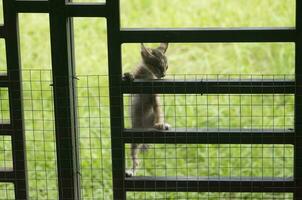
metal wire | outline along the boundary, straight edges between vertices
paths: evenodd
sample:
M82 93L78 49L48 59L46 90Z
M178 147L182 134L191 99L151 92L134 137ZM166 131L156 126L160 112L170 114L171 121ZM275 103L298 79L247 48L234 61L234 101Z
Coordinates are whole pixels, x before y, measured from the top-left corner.
M293 145L280 143L276 144L254 143L249 144L243 142L247 132L258 130L260 134L269 130L273 132L293 130L294 124L294 96L290 94L243 94L161 94L162 102L162 108L164 112L165 122L170 123L172 127L171 132L185 132L184 140L187 140L192 132L208 132L209 139L213 130L220 132L228 132L229 137L237 131L240 135L238 144L230 144L222 143L212 144L206 139L199 144L181 142L184 144L152 144L151 150L139 155L141 162L136 176L142 181L137 183L137 190L152 190L161 186L147 188L149 178L171 180L185 178L189 180L195 177L210 181L215 179L222 180L232 179L245 180L256 180L275 179L288 180L293 177ZM292 199L292 193L223 193L194 193L190 192L182 193L176 189L178 193L168 192L129 192L127 198L132 199L212 199L216 194L218 199L243 199L247 198L264 199ZM188 75L180 75L166 78L173 80L180 79L187 80L198 79L219 81L224 80L259 80L271 79L276 80L287 80L293 77L285 75L270 76L234 75ZM129 113L132 95L124 95L125 127L131 130L131 117ZM131 167L130 146L126 145L126 162L128 167ZM165 138L161 141L169 140L165 136L158 133L160 137ZM228 191L222 185L220 191ZM136 186L132 186L133 191ZM141 136L132 136L137 138ZM217 185L219 191L220 185ZM164 185L160 187L169 187Z
M57 166L54 123L53 96L53 92L51 84L52 82L52 75L50 70L23 70L22 74L23 78L23 92L24 116L26 141L27 169L29 186L30 190L29 193L31 199L58 199L57 173Z
M151 145L148 151L138 154L141 161L135 179L147 180L136 185L131 189L146 190L164 190L168 185L169 180L187 180L188 189L179 187L174 191L163 192L159 191L141 192L127 191L127 199L293 199L293 194L288 192L279 193L273 189L269 192L233 192L230 184L229 191L225 186L218 184L215 192L192 192L189 188L189 181L195 179L208 181L209 186L211 180L218 180L237 179L242 181L247 180L289 180L293 177L294 153L292 144L283 144L282 139L286 139L293 129L294 117L294 96L289 94L199 94L197 90L195 94L161 94L161 107L163 111L165 122L171 124L171 129L162 136L158 133L167 143L152 143L149 138L140 138L140 133L129 140L134 142L138 139ZM110 126L109 97L108 75L83 75L76 78L77 107L77 125L79 136L79 149L81 193L81 199L113 199L112 176L111 153L112 153L111 140ZM54 118L52 88L52 76L50 70L23 70L23 95L29 188L30 199L57 199L58 195L57 176L57 163L54 130ZM0 168L12 169L11 141L9 136L0 136ZM176 75L169 78L175 81L179 79L188 80L231 79L259 79L259 76L235 75L224 76L216 75ZM255 129L260 134L264 132L262 140L266 142L265 131L269 130L273 133L285 132L280 139L269 144L258 140L255 144L248 144L245 137ZM124 123L126 130L132 130L130 108L132 95L124 94ZM1 90L0 101L2 120L9 120L8 99L7 90ZM14 199L13 184L1 183L0 187L1 199ZM239 144L218 143L224 138L232 136L239 133ZM158 185L154 188L148 188L148 182L151 178L167 180L166 185ZM201 143L190 140L192 133L208 134ZM177 144L176 139L171 142L170 132L177 134L185 133L181 144ZM125 161L128 168L132 163L130 156L130 143L125 145L126 150ZM225 136L218 135L217 142L212 144L211 134L226 132ZM278 76L268 77L280 80L289 80L291 76ZM261 75L262 80L268 78ZM123 139L128 140L126 134Z
M77 109L78 113L78 118L79 138L80 144L79 148L80 152L80 161L81 169L80 167L81 181L81 193L83 199L112 199L112 184L111 151L110 123L109 104L108 77L103 75L98 75L96 76L93 75L89 76L78 76L77 87L78 105Z

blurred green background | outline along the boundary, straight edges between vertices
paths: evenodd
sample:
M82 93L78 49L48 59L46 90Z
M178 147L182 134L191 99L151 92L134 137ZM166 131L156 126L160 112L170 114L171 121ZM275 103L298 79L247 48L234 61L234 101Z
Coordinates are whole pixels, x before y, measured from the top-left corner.
M77 87L78 97L78 121L80 145L81 185L82 199L112 199L112 187L108 78L107 39L106 20L94 18L74 18L76 72L79 78ZM30 199L57 199L58 192L57 183L53 106L51 82L51 59L49 27L49 18L47 14L19 14L21 55L23 74L23 84L28 173L29 175ZM123 28L160 27L178 28L199 27L295 27L295 0L192 0L188 1L174 0L121 0L121 24ZM253 176L262 177L269 176L287 178L293 176L293 149L291 145L153 145L150 151L142 155L143 160L138 175L156 176L193 176L246 177ZM293 128L293 105L294 99L292 95L191 95L162 95L163 109L168 123L177 128L285 128ZM167 54L169 62L168 76L172 77L177 74L181 77L190 74L236 74L255 75L255 77L289 74L294 74L294 43L230 43L200 44L186 43L184 44L170 44ZM166 193L128 193L128 199L291 199L293 194L262 193ZM123 71L131 71L140 61L140 44L122 44ZM0 140L0 167L12 167L10 139L2 136ZM7 90L1 88L1 120L9 120ZM0 188L0 199L13 199L12 185L1 183ZM0 70L6 71L5 45L4 41L0 39ZM129 103L129 96L125 96L125 126L130 128ZM103 2L105 1L79 0L76 2ZM4 21L1 8L0 23ZM154 48L159 44L146 44ZM127 155L127 166L131 163Z

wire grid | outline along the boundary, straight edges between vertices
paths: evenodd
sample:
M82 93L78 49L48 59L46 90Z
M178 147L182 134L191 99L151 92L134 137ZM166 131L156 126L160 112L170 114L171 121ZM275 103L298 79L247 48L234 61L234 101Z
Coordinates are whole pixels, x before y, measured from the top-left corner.
M2 169L4 171L8 170L12 170L13 166L12 155L12 145L11 136L0 136L0 169ZM9 104L8 89L6 88L0 88L0 119L1 123L5 124L9 124L10 123L10 119L9 112L10 114Z
M260 178L280 178L286 180L293 177L294 153L293 145L287 144L152 144L148 151L139 154L140 164L136 176L159 177L201 177L232 178L236 177L243 178L255 177ZM207 95L195 94L161 94L161 105L164 115L165 122L171 125L171 130L194 131L230 131L234 130L243 131L256 129L264 131L293 130L294 126L294 95L290 94L211 94ZM143 192L129 192L126 196L130 199L248 199L293 199L292 194L288 193L203 193ZM176 75L166 78L174 80L263 80L267 79L276 80L293 80L293 76L289 75ZM124 106L125 128L131 128L131 116L130 111L133 101L133 95L124 95ZM130 154L130 143L126 147L126 165L131 169L132 161Z
M9 100L8 89L6 88L0 88L0 112L1 110L0 115L0 121L5 124L9 124L10 122L10 117Z
M167 199L188 200L223 200L243 200L241 199L255 200L259 199L264 200L292 200L294 196L290 193L254 193L250 192L240 193L222 193L224 192L219 193L201 192L197 193L189 192L128 192L127 195L127 200L142 199L167 200Z
M150 146L150 150L139 155L141 162L136 176L186 177L197 176L229 178L234 177L276 177L286 179L293 176L293 145L270 145L261 144L257 145L240 144L236 145L223 144L219 145L209 144L156 144ZM163 94L161 98L162 108L166 122L171 124L172 129L198 130L213 129L285 129L293 129L294 111L294 95L278 94L255 95L251 94L235 95ZM108 75L103 75L78 76L76 89L77 93L77 117L79 138L81 193L81 199L113 199L112 192L112 179L111 150ZM27 157L30 199L58 199L55 138L52 87L52 78L50 70L23 70L23 93ZM164 192L127 192L127 199L292 199L293 195L289 193L222 193ZM8 168L12 168L10 138L4 137L0 141L0 164ZM14 199L13 183L0 183L1 199ZM131 106L131 95L124 95L124 107L125 127L130 128L131 117L128 111ZM172 79L198 80L207 78L211 79L215 75L183 76L173 76ZM5 114L5 103L0 103L2 119L9 120L9 116ZM126 145L126 165L131 167L131 160L129 156L129 145ZM268 78L287 80L293 76L269 76ZM5 90L1 96L0 101L8 103L8 97ZM233 74L229 79L236 78ZM242 78L247 77L242 75L237 77Z
M142 199L148 199L162 200L167 199L172 200L173 199L182 200L234 200L232 199L241 200L245 199L252 200L293 200L293 193L282 193L277 191L275 192L267 192L263 193L259 192L193 192L187 191L189 192L127 192L127 199L129 200Z
M11 136L0 136L0 169L4 170L4 171L8 170L12 170L13 166L12 155L12 145ZM5 124L9 124L10 123L10 119L9 112L10 114L9 104L9 100L8 89L6 88L0 88L0 119L1 123Z
M26 141L27 168L29 188L29 199L58 199L57 173L56 148L55 140L54 117L53 95L52 80L52 75L50 70L23 70L22 73L23 98L24 112L24 118Z
M13 168L12 151L12 144L11 137L9 136L0 136L0 169L3 171L12 170Z
M1 171L11 171L13 167L12 154L12 145L11 136L0 136L0 167ZM0 88L0 122L3 124L8 124L10 123L10 119L9 112L10 114L9 104L9 100L8 89L6 88ZM14 188L13 184L9 183L0 183L0 199L14 199Z
M0 199L3 200L13 200L15 199L14 190L14 185L11 183L0 183L0 195L1 193Z
M79 139L80 144L79 147L80 157L81 189L81 199L113 199L112 184L111 148L110 123L109 96L108 75L89 75L87 76L78 76L77 87L77 103Z
M12 170L13 166L12 155L12 145L11 137L9 136L0 136L0 167L1 171L8 171ZM0 199L4 199L8 200L10 199L14 199L14 188L13 184L9 183L0 183L0 195L1 193Z

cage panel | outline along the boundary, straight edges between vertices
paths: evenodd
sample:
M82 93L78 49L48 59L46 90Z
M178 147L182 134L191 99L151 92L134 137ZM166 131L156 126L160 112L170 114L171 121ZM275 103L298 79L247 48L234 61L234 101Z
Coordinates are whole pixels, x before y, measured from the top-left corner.
M150 151L141 157L143 163L137 175L151 176L155 174L159 176L201 176L207 174L212 176L229 177L241 176L245 177L256 176L263 177L272 176L286 180L292 176L293 152L292 145L171 145L156 144L151 146ZM82 182L82 196L88 198L103 198L112 195L111 184L112 177L111 172L111 162L107 162L111 157L110 134L109 95L108 76L83 75L78 77L77 83L78 103L78 115L80 135L81 168ZM55 151L54 146L46 148L50 156L46 163L45 154L42 145L54 144L53 132L52 103L51 76L50 71L26 70L23 73L26 129L29 146L28 144L29 172L31 189L29 194L39 197L47 195L51 199L57 192L54 184L55 168L48 169L46 181L41 180L46 171L40 170L36 167L50 164L51 156ZM187 94L185 95L161 95L165 113L177 114L172 121L185 120L187 116L194 118L199 106L208 106L208 113L201 112L207 108L200 108L200 115L213 115L219 120L218 116L229 117L219 110L225 107L234 107L242 113L250 113L254 111L255 117L272 117L281 116L282 120L267 124L273 129L292 127L293 113L292 106L294 99L293 95L288 94L284 95L194 95ZM239 125L250 124L246 127L258 126L251 123L255 119L236 124L235 128L242 129ZM187 121L175 126L184 128L191 125ZM38 188L47 188L49 193L43 193L42 190L34 192ZM196 159L200 155L206 164ZM217 128L219 124L224 124L218 121L213 128ZM166 167L166 163L173 164L172 168ZM200 127L190 126L196 130ZM288 114L290 120L284 118ZM125 100L130 100L129 94ZM262 108L257 112L257 106ZM125 110L129 105L125 103ZM291 123L282 123L286 121ZM48 131L49 135L45 135Z
M109 102L109 96L108 75L79 75L77 83L77 101L78 105L77 109L78 115L77 122L78 120L79 138L80 143L79 146L80 157L81 189L81 194L83 199L112 199L112 168L110 160L111 160L111 144L110 125Z
M19 70L13 73L18 73L22 74L22 87L24 111L24 126L26 138L26 151L27 173L29 189L28 191L30 199L57 199L58 195L57 176L57 164L54 131L53 102L52 89L52 80L51 71L47 70L31 70L36 68L43 69L49 69L51 65L50 62L50 39L49 34L44 34L49 31L49 22L48 15L44 14L19 14L18 19L20 26L20 52L22 55L22 67L24 71ZM32 11L39 7L39 3L43 3L42 1L38 2L33 1L26 5L26 1L21 2L16 2L17 9L20 9L26 12Z
M8 171L13 169L12 151L12 145L11 136L0 136L0 167L1 171Z
M21 68L19 50L18 22L17 16L15 8L15 1L2 1L3 5L4 27L5 44L7 67L7 79L8 95L9 113L10 117L8 129L9 127L12 131L12 143L13 165L13 170L5 173L1 172L1 180L8 182L14 182L14 194L16 199L28 199L28 191L27 172L25 156L26 153L25 148L25 138L23 118L23 106L22 101L21 80L21 76L20 72ZM2 108L5 110L7 108Z
M57 170L57 162L55 140L54 117L53 99L52 80L52 75L50 70L22 70L23 84L22 82L23 90L24 114L26 141L27 167L29 186L29 195L31 199L58 199Z
M0 111L1 109L0 115L0 119L1 123L5 124L10 123L10 109L9 105L10 101L9 100L8 89L6 88L0 88Z
M293 177L293 145L249 145L245 144L231 145L223 144L225 145L179 144L156 144L150 146L147 152L138 155L141 164L137 170L137 176L172 177L194 177L209 178L214 177L218 179L221 178L247 178L251 177L260 179L263 178L263 180L270 177L275 178L287 179ZM132 161L130 155L130 146L126 145L127 156L126 161L129 168L132 166Z
M79 143L78 145L79 151L81 190L81 198L86 199L112 199L112 182L111 149L109 98L108 66L107 55L107 39L105 35L106 29L106 23L104 19L90 18L92 19L82 18L74 18L75 62L76 60L76 83L77 119L79 135L78 134ZM96 69L94 63L98 63L98 68Z
M220 199L229 200L253 199L266 200L272 200L270 199L279 200L290 200L294 199L292 193L238 193L240 192L234 193L222 193L224 192L219 193L203 192L198 193L188 192L128 192L127 195L127 199L133 200L136 199L148 199L161 200L168 199L189 200L216 200Z
M273 130L293 130L294 116L294 96L290 94L271 94L257 95L251 94L239 95L218 95L182 94L161 94L161 105L165 122L171 125L171 130L183 128L184 132L189 129L197 131L207 131L215 130L219 131L250 130L256 129L264 131L268 129ZM125 104L124 108L125 122L125 128L131 128L131 119L130 110L134 108L135 95L124 95ZM143 97L144 93L140 95ZM145 105L138 105L144 107Z
M15 200L14 189L14 184L12 183L0 183L0 199L5 200Z
M249 76L240 75L235 85L228 84L233 76L220 76L210 83L208 77L193 76L193 86L184 82L176 89L178 79L187 81L189 77L171 76L167 85L156 84L164 90L154 89L152 81L148 83L134 82L140 86L137 93L170 93L162 96L162 106L167 123L172 123L172 129L166 133L171 136L181 133L180 144L173 144L170 137L169 144L165 145L165 131L160 132L161 138L140 159L146 159L145 164L141 165L137 177L123 179L124 162L124 143L131 143L135 130L123 130L123 110L128 118L125 125L131 129L127 105L123 106L123 100L128 101L129 95L122 99L122 93L129 93L131 84L120 81L120 44L124 42L147 42L164 41L168 38L176 42L229 42L234 40L238 42L299 42L296 36L300 31L293 28L233 29L219 30L205 29L200 32L193 30L119 30L119 1L109 1L105 4L89 4L84 8L85 4L53 0L55 1L24 1L9 3L5 6L12 11L6 15L8 30L12 30L8 36L9 48L18 50L14 16L20 12L49 12L50 17L55 76L62 74L68 75L68 88L61 84L52 84L50 73L33 71L23 73L24 77L31 77L24 80L25 125L27 140L30 187L30 199L55 199L75 195L78 186L77 178L81 179L82 199L113 199L112 189L116 196L124 200L125 190L155 190L184 191L184 193L148 193L154 196L143 193L130 193L129 198L146 199L150 198L207 199L254 199L285 199L293 197L290 193L283 194L269 193L274 191L287 192L296 190L296 184L293 180L294 151L300 149L292 147L299 142L294 125L294 101L299 102L293 95L300 86L295 84L295 80L286 76L269 76L269 83L263 75ZM132 12L126 12L126 16L143 23L152 22L151 26L195 26L192 22L202 19L196 27L215 26L230 27L235 26L294 26L294 0L287 2L236 1L243 9L235 10L234 2L229 1L220 4L215 0L199 4L205 12L198 12L197 18L192 10L197 9L197 1L184 4L179 2L133 1L137 12L142 14L138 17ZM173 55L182 55L183 63L174 60L171 66L190 66L183 73L207 70L216 65L214 73L278 73L282 70L287 69L284 73L294 73L293 49L298 48L291 44L284 48L274 43L268 51L262 49L260 44L246 51L230 48L236 56L227 54L223 57L224 52L218 48L207 56L219 61L208 64L209 58L195 66L186 60L202 60L199 55L209 52L213 47L209 46L196 57L186 54L188 50L179 48ZM97 13L98 8L107 13L96 16L107 16L109 41L110 77L110 88L108 84L108 77L96 76L73 76L73 42L72 20L64 20L66 16L73 16L77 11L79 15L91 16ZM194 183L201 187L213 184L209 189L218 193L192 194L188 192L197 189L188 187L194 178L189 177L191 172L198 177L200 166L207 166L207 173L215 178ZM8 113L21 113L17 119L12 118L13 124L17 124L19 143L23 140L21 128L23 124L18 87L12 82L12 94L17 94L18 99L11 99L18 109L8 111ZM77 73L82 74L88 73L95 74L95 69L89 68L87 60L95 60L102 66L106 61L93 58L96 51L92 51L85 55L82 50L77 50L76 57L83 55L88 58ZM24 174L22 150L22 142L17 149L20 178L15 176L17 192L24 192L22 178ZM10 78L18 81L18 52L8 51L11 58L10 71L14 73ZM24 55L34 55L27 60L38 58L38 65L51 66L44 58L40 59L40 52L31 54L22 50ZM79 145L81 170L76 172L76 176L69 175L77 170L77 155L64 154L63 149L76 154ZM193 134L208 134L197 141L204 144L195 144L192 139L186 144L187 139ZM149 130L144 129L135 138L144 142ZM72 144L74 129L79 129L79 144ZM56 92L55 101L56 119L54 119L53 107L52 86ZM220 145L222 134L230 136L231 145L226 140ZM54 120L58 123L57 142L54 138ZM203 20L204 14L210 16L215 9L215 19ZM194 158L200 155L204 158L205 153L207 165ZM225 15L233 15L240 20L227 21ZM176 179L178 166L184 178ZM250 193L221 193L228 191L250 191ZM122 10L129 7L129 2L122 1ZM72 91L75 87L79 95L75 100ZM79 115L73 120L73 109L77 109ZM147 143L151 144L157 132L153 130L151 139ZM155 170L149 169L150 159L154 162ZM32 62L24 63L25 68L33 68ZM185 24L179 24L172 16L177 16ZM262 21L257 13L269 16ZM151 172L161 177L146 177ZM154 18L160 17L160 23L154 24ZM87 48L96 44L83 42ZM176 170L166 167L170 163L174 165ZM239 10L250 10L238 16ZM236 186L226 181L230 177ZM114 188L112 188L112 174L114 174ZM34 36L37 29L28 32ZM103 54L105 46L102 46L102 57L108 56ZM5 30L0 26L1 37ZM56 142L60 144L58 149L54 148ZM190 11L189 18L186 18L186 11ZM80 40L82 34L78 34L76 40ZM16 174L8 173L10 179ZM23 24L33 21L28 18ZM93 31L86 35L92 38ZM209 140L211 133L216 138ZM64 182L63 176L71 179ZM163 8L167 12L157 13ZM58 162L54 155L58 151ZM4 194L0 198L11 198ZM124 23L122 15L122 26L129 26ZM137 60L133 55L128 54L127 58L132 57ZM69 162L64 166L65 157ZM98 67L102 71L108 67ZM87 12L93 7L93 13ZM88 28L79 26L79 30ZM117 165L111 167L111 161ZM263 190L268 193L256 193ZM220 68L229 69L222 72ZM65 108L70 112L64 114ZM295 64L299 66L299 58ZM72 102L70 108L67 102ZM257 141L252 139L257 135ZM255 8L251 15L251 8ZM218 143L209 145L205 143ZM298 158L296 164L299 168ZM156 9L152 9L156 3Z
M125 129L123 133L125 143L148 144L149 151L142 153L138 153L139 165L134 177L126 178L126 191L165 191L234 192L238 191L247 192L270 192L277 188L293 191L295 186L293 180L294 172L294 146L288 144L294 144L294 89L295 83L292 75L212 75L171 75L170 82L148 81L143 80L126 83L124 92L133 94L124 94L124 123ZM136 124L137 120L152 116L152 111L141 111L153 104L152 93L170 93L168 94L160 94L160 102L164 123L169 123L172 127L167 131L157 130L149 124L132 127L131 123ZM128 170L132 168L131 148L130 144L126 144L126 163ZM150 99L149 103L138 100L143 98ZM133 117L131 110L136 113L142 115ZM293 81L287 86L288 79ZM181 77L177 81L176 76Z

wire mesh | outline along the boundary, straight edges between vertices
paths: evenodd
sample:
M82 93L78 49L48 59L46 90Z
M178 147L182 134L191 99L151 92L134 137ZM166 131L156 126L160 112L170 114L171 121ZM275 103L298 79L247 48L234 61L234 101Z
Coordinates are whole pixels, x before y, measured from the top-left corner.
M252 180L291 180L293 176L294 154L293 144L279 142L275 144L244 144L206 144L210 142L206 140L200 144L184 141L180 144L167 143L155 144L149 141L149 149L143 153L139 153L140 164L135 177L142 179L152 177L156 179L180 179L185 178L189 180L195 177L210 181L212 179L225 180L229 179ZM160 94L161 104L165 122L171 124L171 129L165 132L184 132L189 139L191 132L202 133L220 132L241 133L240 138L244 139L246 132L256 130L265 137L265 130L278 133L284 131L284 140L294 128L294 95L285 93L281 94L197 94ZM77 126L78 130L81 192L81 199L113 199L112 184L112 172L111 155L112 149L111 144L109 100L109 84L107 75L81 75L76 78L77 108ZM52 74L50 70L23 70L23 95L29 189L30 199L58 199L56 146L55 141ZM127 191L127 199L293 199L293 193L263 192L189 192L181 191L171 192L141 192ZM226 80L238 79L261 80L267 79L280 80L293 80L293 76L287 75L270 76L232 75L177 75L168 77L173 80ZM0 136L0 168L12 169L12 150L10 136ZM133 95L124 94L124 125L127 130L132 130L131 123L132 117L130 113ZM14 199L13 183L0 183L0 199ZM7 90L1 90L1 118L9 120L8 100ZM130 143L125 145L125 161L127 169L131 168Z
M11 183L0 183L0 195L1 193L0 199L5 200L13 200L15 199L14 190L14 185Z
M112 199L112 178L111 155L110 116L109 109L109 96L108 75L88 75L86 76L78 76L77 87L77 104L79 137L80 167L81 191L82 199Z
M236 179L240 181L267 180L292 180L294 168L294 145L285 143L285 138L290 135L294 127L294 94L257 94L242 92L244 94L205 94L201 92L196 94L161 94L161 107L164 118L164 123L168 123L172 126L167 132L171 132L176 135L180 132L186 134L180 144L171 144L170 140L171 134L165 138L165 133L159 132L157 137L162 137L162 141L152 145L152 138L156 138L156 129L154 135L135 135L135 131L131 136L133 141L145 141L150 145L148 150L138 154L139 163L134 180L141 180L137 185L133 184L130 190L165 190L170 180L203 180L207 181L220 180L232 180ZM128 194L129 199L245 199L291 199L293 194L287 193L222 193L229 189L223 188L220 193L202 193L144 192L132 192ZM166 77L171 80L208 80L219 81L223 80L258 81L270 80L279 81L293 80L293 76L285 75L177 75ZM148 111L140 112L150 105L156 104L151 101L147 102L141 99L153 97L148 94L124 94L124 108L125 128L131 130L131 123L135 114L141 115L139 119L152 114ZM279 142L275 145L273 139L270 144L259 142L249 144L243 142L245 137L255 130L264 138L269 129L271 133L286 132L283 136L284 142ZM226 144L227 142L211 144L211 134L218 133L217 141L224 140L218 136L220 132L227 133L227 137L239 132L239 143L234 145L230 138L230 144ZM132 169L133 161L131 144L126 144L126 164L128 169ZM191 137L196 137L192 133L200 134L207 133L203 141L185 143ZM151 189L147 186L150 179L167 181L166 185L154 185ZM150 126L135 127L142 132L146 130L150 131ZM140 107L139 112L131 111Z
M13 166L12 155L12 145L11 137L9 136L0 136L0 169L5 171L6 170L12 170Z
M127 199L151 199L160 200L169 199L188 200L186 199L195 200L204 200L202 199L215 200L219 199L228 200L233 200L252 199L273 200L271 199L278 200L288 200L293 199L293 195L290 193L236 193L222 193L224 192L218 193L207 193L203 192L199 193L185 192L130 192L128 193L127 194Z
M8 89L6 88L0 88L0 107L1 111L0 116L0 121L5 124L9 124L10 122L10 117L9 100Z
M22 72L23 82L22 80L23 92L24 118L26 142L27 169L29 189L29 199L58 199L57 174L57 166L55 138L54 119L53 99L52 80L51 70L23 70Z

